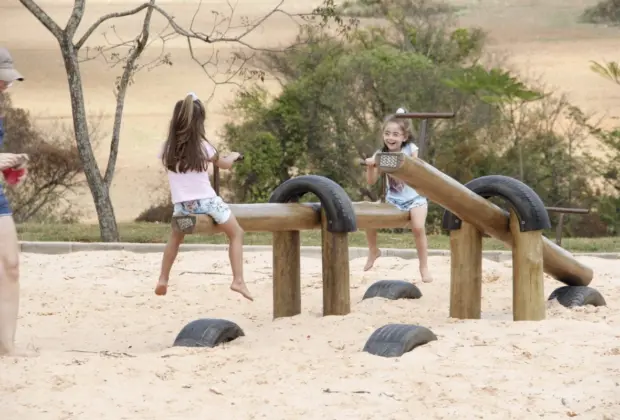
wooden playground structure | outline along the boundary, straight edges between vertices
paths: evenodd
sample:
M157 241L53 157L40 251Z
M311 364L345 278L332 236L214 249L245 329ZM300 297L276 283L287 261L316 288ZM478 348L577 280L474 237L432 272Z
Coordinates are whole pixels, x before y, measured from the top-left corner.
M482 241L485 234L499 239L512 249L513 271L513 320L540 320L545 319L544 272L569 286L588 286L592 280L593 272L560 247L564 213L589 213L587 209L546 207L532 189L516 179L500 176L481 177L463 185L422 160L426 147L429 118L453 119L454 113L413 112L395 115L400 118L421 119L419 134L419 157L411 158L401 153L379 153L374 157L382 175L381 179L383 191L387 174L398 178L431 200L445 208L443 227L450 232L451 269L450 304L450 317L462 319L481 319ZM273 232L273 318L292 316L301 313L300 230L321 229L322 238L323 316L350 314L350 282L348 233L360 229L403 228L409 223L409 213L399 211L385 202L383 194L380 203L352 202L342 188L326 177L302 176L285 181L273 193L268 204L230 204L231 209L244 231ZM211 234L217 232L213 220L205 215L173 216L172 227L187 234ZM543 230L551 227L548 212L560 213L555 244L542 235ZM305 193L313 193L320 197L320 203L296 203ZM511 205L509 212L488 201L492 197L501 197ZM220 178L217 166L214 171L214 188L219 195Z
M450 317L464 319L479 319L481 315L482 239L483 234L498 238L512 249L513 265L513 320L541 320L545 318L545 303L543 281L543 272L570 286L587 286L593 279L593 271L579 262L569 253L542 235L543 230L550 228L548 213L539 197L526 185L515 179L501 176L481 177L464 186L419 158L411 158L401 153L378 153L375 158L380 170L402 180L432 201L445 208L444 228L450 231L451 267ZM292 316L301 313L300 230L320 229L322 234L323 305L323 315L345 315L351 312L348 233L356 230L403 227L409 222L409 214L384 203L352 202L340 186L325 177L306 175L285 181L273 193L268 204L231 204L231 209L245 231L273 232L273 318ZM205 215L173 216L173 228L187 234L209 234L217 232L212 219ZM509 202L512 209L509 213L485 199L498 195ZM320 203L296 203L306 192L319 196Z

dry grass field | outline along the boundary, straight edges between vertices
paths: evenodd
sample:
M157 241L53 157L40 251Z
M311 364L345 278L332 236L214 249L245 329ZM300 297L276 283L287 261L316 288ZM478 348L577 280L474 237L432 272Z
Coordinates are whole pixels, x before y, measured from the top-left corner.
M620 91L588 69L589 60L616 60L617 29L578 24L577 17L584 8L594 2L579 0L476 0L453 0L460 7L459 18L463 25L478 25L488 30L491 36L491 52L510 56L510 64L527 75L543 79L549 85L567 93L573 102L588 111L607 115L607 125L620 113ZM213 87L201 69L189 56L185 41L177 39L165 44L174 64L170 67L162 67L140 73L128 92L117 171L112 190L115 209L119 221L129 221L150 204L154 189L166 181L155 157L157 146L163 138L174 102L190 90L203 97L210 96ZM16 105L26 108L44 124L70 121L71 114L67 84L60 52L56 41L38 21L16 0L0 1L0 35L1 43L10 49L19 68L28 80L11 90ZM110 68L100 61L83 62L82 71L88 112L94 116L101 115L101 131L104 136L97 150L99 162L104 168L109 147L109 136L114 108L113 83L120 71L116 68ZM296 33L296 26L283 14L271 18L247 40L256 46L277 45L292 39ZM208 135L218 144L218 130L229 118L222 108L234 97L235 89L229 86L218 87L208 107ZM142 2L138 0L89 0L79 35L101 15L130 8ZM197 1L183 0L168 0L159 3L186 26L195 14ZM236 8L236 17L257 18L276 5L278 1L240 0ZM69 16L73 1L65 0L39 1L42 8L63 25ZM202 11L197 17L196 27L209 28L213 20L211 10L226 13L228 7L225 1L203 1ZM141 17L133 17L115 21L116 36L126 39L137 34ZM82 209L84 222L95 221L95 213L90 194L86 188L74 200ZM285 0L284 8L289 11L300 11L320 2L296 2ZM154 44L145 52L145 61L160 54L161 44ZM217 47L223 58L230 54L233 46L218 43ZM97 45L105 42L103 35L99 31L88 45ZM211 53L211 47L203 46L199 52L203 58ZM158 16L153 23L158 28L163 27L164 21ZM267 85L276 89L276 82L266 80Z

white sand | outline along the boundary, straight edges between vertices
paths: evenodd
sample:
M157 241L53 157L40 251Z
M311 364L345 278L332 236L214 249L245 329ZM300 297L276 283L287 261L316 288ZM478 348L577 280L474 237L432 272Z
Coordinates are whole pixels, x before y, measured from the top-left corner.
M430 258L436 282L420 285L424 297L413 301L359 300L373 280L417 277L417 261L383 257L369 274L362 272L363 258L352 262L352 313L345 317L322 317L320 260L304 258L302 315L272 321L271 254L246 254L246 274L256 301L252 304L229 290L229 268L225 252L181 254L169 294L164 299L153 294L161 254L94 252L57 256L23 254L23 297L17 340L19 348L36 352L36 358L0 358L0 420L242 419L460 419L549 418L620 419L620 279L620 262L593 258L582 259L595 268L594 286L606 297L609 307L567 309L551 302L545 322L511 322L511 265L486 261L482 321L448 320L449 264L447 258ZM573 101L587 110L615 115L620 100L614 87L588 70L589 60L616 60L617 30L573 23L584 4L581 0L537 2L514 0L508 2L459 0L462 23L479 25L490 31L494 50L512 53L514 65L569 93ZM175 67L140 73L128 94L117 171L111 192L118 220L131 220L151 203L156 186L165 182L156 160L144 160L144 153L154 156L165 130L173 102L190 89L206 97L212 89L179 40L168 45ZM11 90L15 103L45 121L71 118L66 79L56 40L17 2L0 1L0 37L28 81ZM397 359L383 359L360 351L375 328L394 322L414 323L431 328L440 339ZM220 348L196 350L169 347L184 324L201 317L221 317L238 322L247 335ZM94 61L81 66L88 112L110 116L115 106L111 88L118 72ZM216 144L220 142L217 134L229 117L222 108L234 97L235 89L219 88L209 106L207 133ZM296 29L280 16L256 33L251 42L268 45L293 39ZM89 0L82 30L101 15L135 6L139 0ZM241 0L238 4L238 16L258 17L277 1ZM69 0L45 0L40 5L64 26L72 5ZM193 1L171 0L161 3L184 23L194 14ZM93 221L95 215L90 194L85 188L74 201L84 212L84 220ZM135 36L139 20L131 19L116 22L121 36ZM209 9L225 10L224 1L204 2L204 26L211 17ZM105 137L96 153L104 168L109 138ZM544 288L547 295L563 284L549 280ZM292 12L303 3L287 1L285 7ZM157 45L144 55L148 59L158 55ZM111 120L105 118L102 130L108 136ZM232 47L221 45L222 55L229 55ZM270 79L266 85L277 92L276 83ZM100 32L92 43L101 42Z
M342 317L322 317L320 260L305 257L302 262L302 315L272 321L271 253L246 253L245 274L257 301L250 303L227 289L231 277L225 251L181 253L174 269L170 292L164 299L153 294L161 254L136 254L125 252L84 252L58 256L23 254L22 306L17 341L19 349L35 352L34 358L0 358L0 420L123 419L415 419L503 419L550 418L609 419L620 418L620 261L591 258L579 258L596 270L593 284L607 300L608 307L566 309L555 302L548 305L547 320L540 322L511 322L511 264L484 260L483 320L456 321L448 318L449 258L431 257L435 283L419 285L424 297L411 301L360 300L366 289L374 280L419 278L416 261L389 257L380 258L372 272L363 273L364 257L351 261L352 314ZM361 352L370 334L385 323L414 323L433 329L439 339L393 360ZM215 349L170 348L174 338L186 323L201 317L221 317L237 322L247 335ZM563 284L547 278L545 295Z

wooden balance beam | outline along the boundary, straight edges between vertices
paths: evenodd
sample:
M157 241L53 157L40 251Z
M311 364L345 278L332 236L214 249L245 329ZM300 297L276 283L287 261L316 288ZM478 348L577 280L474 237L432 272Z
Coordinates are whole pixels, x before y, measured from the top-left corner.
M401 180L432 201L437 203L452 213L444 222L452 223L456 227L451 229L451 283L450 316L457 318L480 319L482 248L482 233L487 234L502 241L512 248L513 260L513 320L540 320L545 318L545 304L543 282L543 271L569 286L588 286L594 277L592 269L580 263L567 251L542 236L542 229L550 227L547 211L535 192L517 180L506 177L491 187L490 177L478 178L479 193L472 191L475 180L468 184L470 189L419 158L413 158L401 153L378 153L374 158L380 170ZM480 194L484 189L487 196L498 195L513 195L513 202L518 208L512 210L509 215L499 207L489 201Z
M309 230L316 230L321 229L320 203L288 203L284 204L272 203L257 203L255 204L229 204L231 210L239 222L240 226L247 232L275 232ZM355 202L353 206L355 211L357 227L363 229L402 228L409 223L409 213L400 211L387 203ZM189 216L174 216L172 220L173 229L188 234L211 234L218 233L217 227L210 216L193 214ZM189 222L188 217L194 219Z
M377 153L376 161L380 169L398 178L415 189L430 200L451 211L464 221L473 225L480 231L500 240L509 246L513 247L513 238L509 228L509 220L503 210L489 201L470 190L460 183L429 164L418 158L412 158L402 153ZM570 286L588 286L594 277L592 269L580 263L569 252L543 237L543 247L544 271L556 279ZM385 155L394 155L397 166L393 167L381 164L381 157Z
M332 232L327 223L328 218L321 207L320 203L261 203L257 204L231 204L230 208L244 230L248 231L273 232L273 310L274 318L298 315L301 311L300 231L320 229L322 238L323 310L324 315L345 315L350 313L350 297L348 239L348 232ZM403 227L409 223L409 213L399 211L392 206L381 203L360 202L352 204L357 229L376 229L390 227ZM172 216L172 229L187 234L211 234L219 232L211 217L204 215L193 214L185 216Z

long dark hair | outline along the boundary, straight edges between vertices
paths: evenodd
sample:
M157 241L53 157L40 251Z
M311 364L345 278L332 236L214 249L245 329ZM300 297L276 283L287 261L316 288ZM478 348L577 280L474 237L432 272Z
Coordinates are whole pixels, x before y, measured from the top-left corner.
M215 156L209 158L202 141L207 141L204 124L206 116L205 108L200 100L194 98L193 94L188 94L183 100L179 100L175 105L169 127L168 135L162 154L162 163L169 171L183 173L190 171L203 172L207 171L209 162L217 160L217 151Z

